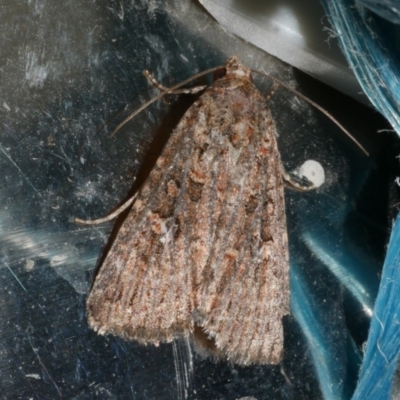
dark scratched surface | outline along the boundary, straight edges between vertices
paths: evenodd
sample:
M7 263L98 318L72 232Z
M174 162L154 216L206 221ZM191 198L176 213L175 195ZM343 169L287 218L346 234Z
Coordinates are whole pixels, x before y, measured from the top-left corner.
M202 9L190 1L78 1L35 0L31 1L6 1L0 7L1 56L0 64L0 296L0 397L6 399L118 399L123 398L146 399L235 399L246 396L262 399L320 399L321 393L310 337L317 337L314 325L301 324L297 311L285 321L285 357L281 366L237 368L232 365L201 359L183 342L152 347L144 347L112 337L100 337L89 329L86 321L85 302L94 274L111 235L113 223L90 227L76 226L72 217L93 218L102 217L124 200L137 187L156 158L160 147L184 111L194 101L192 96L170 97L153 105L111 138L112 129L126 116L157 92L141 73L146 67L167 87L197 72L223 63L233 54L246 65L270 72L293 85L333 112L373 154L368 159L325 117L282 89L272 98L271 106L279 131L279 146L287 169L292 170L309 158L319 161L325 169L326 184L314 193L286 192L292 261L296 269L296 282L301 282L318 316L322 345L333 368L330 379L336 381L341 398L347 398L356 377L357 353L349 344L360 347L366 337L368 319L345 286L305 245L305 237L333 254L329 255L338 261L348 251L365 261L372 275L378 275L387 236L388 214L376 212L389 198L387 183L381 170L385 160L385 134L374 136L377 129L386 127L376 113L307 78L220 29ZM266 93L271 84L256 79L261 91ZM295 290L295 303L304 309L301 298ZM377 282L371 282L371 296Z

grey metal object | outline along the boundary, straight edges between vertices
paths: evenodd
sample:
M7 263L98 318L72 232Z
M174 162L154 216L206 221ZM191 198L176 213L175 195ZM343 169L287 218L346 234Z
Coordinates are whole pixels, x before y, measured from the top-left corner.
M224 28L285 62L298 68L306 73L365 104L370 104L368 99L363 93L361 87L340 50L321 4L316 0L305 0L298 2L284 2L277 0L262 2L255 0L238 1L230 0L200 0L201 3Z

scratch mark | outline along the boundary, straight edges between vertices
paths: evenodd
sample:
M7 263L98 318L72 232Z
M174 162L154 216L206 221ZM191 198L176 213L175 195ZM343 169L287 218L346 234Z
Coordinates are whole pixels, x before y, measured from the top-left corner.
M48 150L43 150L48 153L49 153L54 156L60 158L61 160L69 162L68 158L63 157L55 153ZM65 153L64 154L65 156Z
M44 113L46 115L50 118L54 120L54 118L49 112L45 110Z
M93 35L93 33L94 33L97 28L98 30L98 25L95 25L93 29L90 31L89 29L88 33L89 35Z
M12 159L6 151L0 145L0 149L3 153L9 160L18 170L23 177L24 177L27 182L34 190L40 197L42 197L41 195L28 178L18 166Z
M31 341L31 339L29 333L30 332L27 332L27 336L29 341L29 343L39 362L39 363L50 380L53 384L57 391L60 397L62 397L62 394L59 388L52 378L50 374L42 361L38 352L34 347Z
M26 293L27 291L27 290L17 276L12 270L9 265L5 262L4 262L6 266L11 273L20 285L24 290Z

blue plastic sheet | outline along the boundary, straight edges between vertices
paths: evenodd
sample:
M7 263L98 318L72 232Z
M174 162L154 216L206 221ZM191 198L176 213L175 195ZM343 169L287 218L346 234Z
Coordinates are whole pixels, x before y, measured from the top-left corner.
M336 33L342 49L350 65L357 77L363 89L376 109L386 117L398 134L400 134L400 118L399 114L400 94L400 72L399 53L397 47L397 38L399 31L399 2L374 2L370 1L362 2L356 2L347 0L341 1L331 1L323 0L323 4ZM371 8L379 13L372 12ZM367 4L369 8L362 6Z
M341 46L351 67L372 103L389 121L398 134L400 134L399 100L400 96L400 67L397 40L400 27L400 1L331 1L323 0L324 7L337 34ZM398 217L394 225L382 275L380 287L374 309L363 361L359 375L358 384L352 399L391 399L393 379L397 364L400 347L399 314L399 296L400 274L399 263L400 221Z
M400 314L400 304L399 300L400 286L400 251L399 247L400 237L400 218L397 218L393 229L385 262L379 291L371 323L370 331L363 362L360 373L359 382L352 400L373 400L386 399L390 398L392 386L392 382L398 359L400 348L400 326L399 322Z

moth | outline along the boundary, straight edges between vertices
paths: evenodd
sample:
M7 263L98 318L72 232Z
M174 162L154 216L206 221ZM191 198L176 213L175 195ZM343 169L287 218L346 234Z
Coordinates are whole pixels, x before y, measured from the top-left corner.
M182 337L191 337L196 351L240 365L259 364L278 364L282 360L284 344L282 318L289 313L289 259L284 196L284 182L295 188L311 189L309 185L302 186L283 170L277 145L275 124L266 101L252 82L251 70L240 64L235 56L225 63L225 75L213 83L187 111L173 132L155 166L138 192L123 208L133 205L97 275L87 301L88 324L100 334L112 334L147 345L169 342ZM76 219L80 223L99 223L103 220L87 221ZM176 87L164 91L172 92Z

